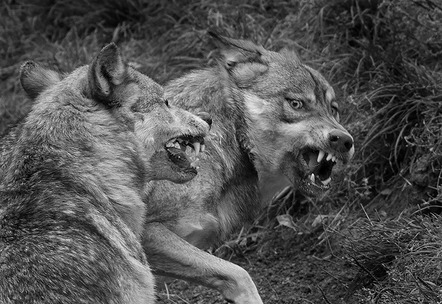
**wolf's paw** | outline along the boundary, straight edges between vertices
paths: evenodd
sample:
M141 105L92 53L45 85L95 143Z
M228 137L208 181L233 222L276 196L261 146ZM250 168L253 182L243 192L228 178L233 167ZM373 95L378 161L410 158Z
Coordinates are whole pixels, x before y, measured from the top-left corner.
M239 304L263 304L262 300L254 283L252 279L248 273L242 268L238 266L238 270L235 274L234 280L230 282L226 282L225 286L226 288L222 290L222 294L226 300L230 303Z

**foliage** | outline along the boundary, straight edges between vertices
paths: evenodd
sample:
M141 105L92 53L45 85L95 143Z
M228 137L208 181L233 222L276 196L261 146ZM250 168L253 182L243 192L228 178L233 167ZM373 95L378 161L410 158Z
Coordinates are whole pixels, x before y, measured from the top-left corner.
M417 216L412 219L405 217L400 217L394 220L365 220L349 231L349 237L345 239L344 244L352 260L358 264L360 270L349 289L347 301L351 299L352 293L356 291L358 303L438 303L442 301L442 263L442 218L438 216L425 217Z

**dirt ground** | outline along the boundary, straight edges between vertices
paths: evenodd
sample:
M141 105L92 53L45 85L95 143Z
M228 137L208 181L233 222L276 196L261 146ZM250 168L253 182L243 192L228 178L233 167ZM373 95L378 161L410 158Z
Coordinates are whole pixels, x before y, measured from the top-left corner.
M273 229L269 228L264 231L264 236L253 246L247 246L247 252L241 252L237 250L228 259L244 268L250 273L258 288L264 303L268 304L277 303L282 304L331 303L336 304L345 303L343 299L352 280L357 270L347 261L342 258L339 248L333 248L325 242L318 246L318 233L307 235L299 235L291 229L286 227L278 227ZM212 304L226 303L218 293L207 288L176 280L168 284L166 289L158 288L158 303L168 304L173 303Z

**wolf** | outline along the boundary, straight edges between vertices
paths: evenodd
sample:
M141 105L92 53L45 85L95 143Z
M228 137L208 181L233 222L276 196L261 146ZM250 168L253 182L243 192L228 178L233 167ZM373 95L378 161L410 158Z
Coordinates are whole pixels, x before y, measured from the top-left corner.
M59 72L31 61L22 67L20 75L20 83L27 97L33 102L34 102L41 93L62 80L64 76ZM0 179L1 181L5 172L6 161L5 161L13 150L12 148L17 142L18 136L23 126L23 119L18 121L17 125L12 126L0 135Z
M0 303L103 303L154 303L154 279L140 243L145 211L145 186L150 180L165 179L180 183L187 182L196 176L197 171L192 161L196 151L195 146L204 147L204 137L210 127L203 119L171 105L163 97L163 89L151 79L125 64L115 43L103 48L90 65L78 68L68 75L60 78L33 62L24 63L21 70L21 83L28 95L35 99L32 109L22 124L11 132L2 148L2 177L0 181Z
M191 72L168 83L165 88L165 96L170 103L196 113L202 111L209 113L213 120L212 128L205 141L204 153L199 160L200 174L187 184L179 185L164 181L154 181L145 190L150 192L146 197L147 206L142 244L150 264L155 274L191 281L219 291L228 302L242 304L258 304L263 302L250 275L239 266L209 254L206 250L222 241L236 228L254 219L268 198L272 197L280 188L289 185L309 196L316 196L331 188L335 165L348 163L354 153L354 139L339 122L338 104L333 88L318 71L302 63L296 53L288 50L272 51L250 41L230 38L211 33L221 50L220 57L216 65Z

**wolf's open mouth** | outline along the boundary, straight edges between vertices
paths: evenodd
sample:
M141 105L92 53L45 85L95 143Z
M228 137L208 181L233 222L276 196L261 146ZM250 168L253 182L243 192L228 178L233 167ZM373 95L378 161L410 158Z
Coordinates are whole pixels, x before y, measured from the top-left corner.
M331 176L332 171L333 167L336 163L337 157L330 153L320 150L316 150L311 148L307 148L302 154L302 156L305 161L307 165L307 169L305 178L310 184L318 187L322 190L326 190L330 188Z
M165 144L165 149L167 152L170 160L175 164L182 169L194 171L196 172L195 164L198 159L197 158L200 152L204 152L205 149L204 138L202 135L193 136L189 135L185 135L173 138Z

